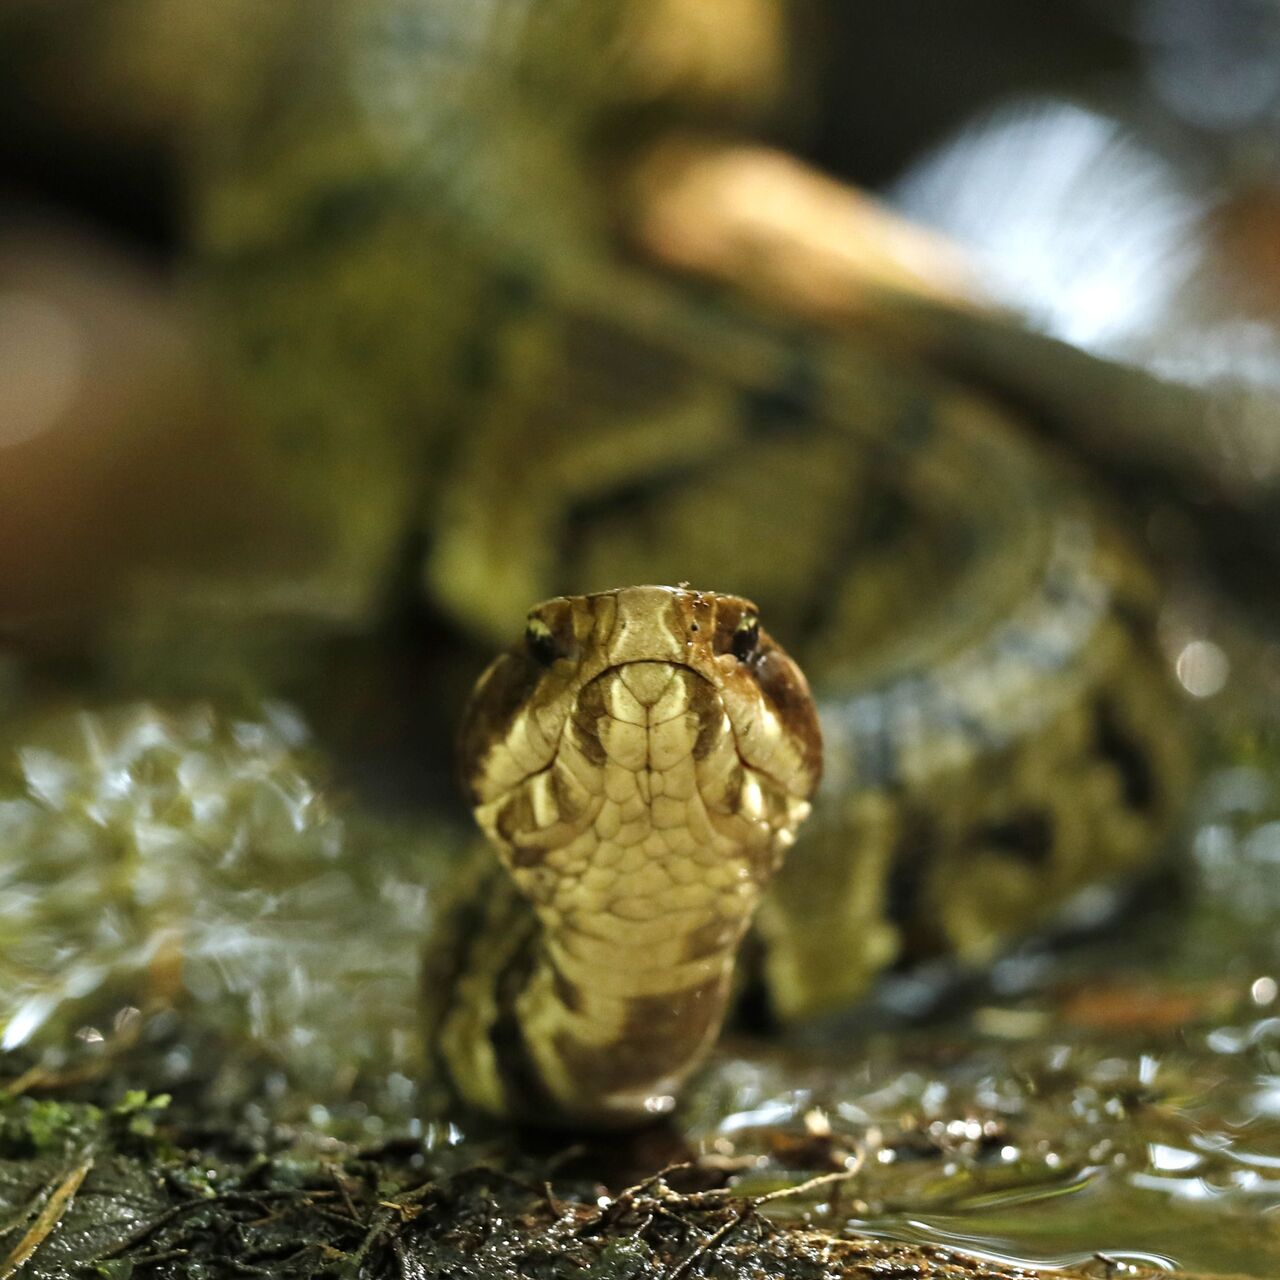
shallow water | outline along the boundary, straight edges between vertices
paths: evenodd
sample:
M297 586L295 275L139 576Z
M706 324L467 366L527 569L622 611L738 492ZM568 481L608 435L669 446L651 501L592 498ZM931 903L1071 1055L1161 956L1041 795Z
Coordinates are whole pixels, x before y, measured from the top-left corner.
M769 1212L835 1230L951 1244L1006 1260L1051 1265L1086 1262L1099 1253L1118 1263L1270 1278L1280 1273L1280 945L1274 925L1280 891L1280 800L1270 770L1234 766L1210 775L1198 807L1188 881L1177 898L1115 922L1104 934L1060 952L1029 953L1004 961L979 990L954 991L954 1012L922 1026L881 1027L847 1043L785 1056L748 1047L718 1062L684 1111L702 1151L747 1165L738 1185L749 1193L846 1167L852 1176L809 1197L780 1199Z

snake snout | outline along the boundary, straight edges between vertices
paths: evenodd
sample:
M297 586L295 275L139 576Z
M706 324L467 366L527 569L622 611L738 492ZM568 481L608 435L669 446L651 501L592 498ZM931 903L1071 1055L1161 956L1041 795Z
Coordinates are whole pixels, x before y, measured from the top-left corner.
M679 688L675 670L670 663L651 661L630 663L618 670L619 683L637 707L653 710L671 691Z

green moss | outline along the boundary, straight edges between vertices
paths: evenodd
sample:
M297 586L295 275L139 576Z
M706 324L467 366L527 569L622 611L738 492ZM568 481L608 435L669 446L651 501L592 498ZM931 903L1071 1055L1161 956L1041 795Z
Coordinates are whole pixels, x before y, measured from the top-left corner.
M23 1098L0 1102L0 1154L15 1158L50 1155L85 1146L97 1135L102 1121L102 1111L92 1104L70 1104L57 1101L38 1102Z

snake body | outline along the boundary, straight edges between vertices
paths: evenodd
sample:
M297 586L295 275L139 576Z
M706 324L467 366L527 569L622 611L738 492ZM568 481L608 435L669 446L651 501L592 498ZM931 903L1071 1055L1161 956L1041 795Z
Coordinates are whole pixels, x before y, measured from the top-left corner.
M652 857L666 796L632 794L634 846L608 844L612 807L587 821L573 806L638 759L640 731L620 710L583 711L626 680L573 685L619 658L604 650L540 676L524 712L507 702L528 658L502 658L475 703L463 741L465 785L511 876L471 881L457 947L430 978L433 1030L456 1091L491 1112L617 1124L665 1107L725 1015L730 958L753 913L764 989L783 1021L848 1007L883 969L915 957L947 954L975 964L1048 921L1080 889L1126 876L1149 861L1175 811L1187 757L1153 627L1158 599L1137 558L1069 466L1047 455L1005 406L898 352L671 278L618 246L626 157L667 129L738 127L756 111L760 66L731 42L709 40L679 6L499 3L484 10L407 0L286 10L205 178L204 257L240 352L241 389L264 430L255 447L287 438L292 498L327 536L313 541L326 602L347 598L423 506L424 584L435 605L483 641L506 643L533 600L570 598L535 615L552 631L690 596L612 593L619 583L690 582L750 597L808 674L821 716L826 779L803 833L765 894L760 858L772 864L817 776L812 760L785 787L789 817L770 817L766 855L684 819ZM535 766L539 714L575 727L564 740L582 756L599 747L594 783L563 765L502 800L516 760ZM687 637L665 606L634 633L650 636L655 673ZM734 910L712 911L724 874L745 870ZM658 910L644 889L684 903L685 923ZM616 855L635 880L620 888L600 860ZM519 825L571 837L555 851ZM696 886L676 881L701 856L709 866ZM710 687L678 677L672 698Z
M1047 548L1040 586L994 627L928 670L822 696L822 730L804 676L759 626L757 609L740 598L648 586L551 601L531 612L525 637L482 677L464 722L459 762L476 817L506 871L471 881L450 968L435 968L432 1034L455 1092L478 1109L537 1121L614 1126L664 1113L712 1043L728 1010L737 948L757 913L766 984L777 1010L792 1019L850 1003L877 969L903 955L945 951L976 961L1057 909L1075 890L1143 864L1176 808L1176 785L1185 764L1180 738L1164 733L1170 708L1163 672L1101 573L1107 566L1085 524L1066 524ZM765 895L810 808L826 736L837 775L815 822ZM897 903L894 889L909 877L916 881Z
M628 159L668 132L750 132L784 76L785 5L772 0L719 0L713 5L341 0L263 7L225 0L226 31L183 144L195 214L192 236L243 421L245 454L282 492L279 523L294 533L274 600L348 622L369 616L405 544L426 546L420 578L433 605L481 644L506 643L535 599L533 630L484 679L462 734L465 788L508 873L470 872L446 961L429 975L434 1035L457 1092L487 1111L615 1124L661 1111L705 1049L725 1013L733 954L752 926L769 1001L784 1021L848 1006L885 967L930 954L978 962L1042 924L1079 890L1146 865L1174 816L1188 758L1153 627L1158 599L1138 558L1073 470L1031 439L1016 412L904 353L837 326L806 323L662 272L622 245ZM802 676L762 630L747 657L716 646L748 596L806 669L821 720L826 777L803 833L764 892L818 782L817 734ZM616 584L687 581L743 594L722 596Z

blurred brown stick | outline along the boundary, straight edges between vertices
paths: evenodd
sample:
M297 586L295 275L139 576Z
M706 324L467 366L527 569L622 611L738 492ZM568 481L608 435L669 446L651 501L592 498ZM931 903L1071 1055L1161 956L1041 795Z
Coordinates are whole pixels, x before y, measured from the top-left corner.
M1027 409L1026 419L1108 476L1123 495L1151 505L1170 504L1190 516L1211 558L1253 596L1257 569L1274 575L1280 556L1280 396L1244 386L1207 391L1161 379L1142 370L1098 357L1029 329L1017 316L994 306L984 294L978 267L941 235L914 226L864 195L775 150L752 144L686 137L664 141L640 158L624 186L624 230L642 254L666 268L714 282L775 312L918 355Z

